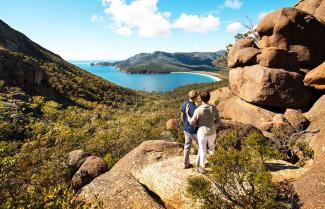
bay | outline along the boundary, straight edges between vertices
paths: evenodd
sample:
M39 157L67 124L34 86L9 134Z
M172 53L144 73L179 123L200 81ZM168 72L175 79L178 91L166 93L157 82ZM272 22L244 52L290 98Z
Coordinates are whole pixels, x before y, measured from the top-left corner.
M93 74L103 78L116 84L121 86L135 90L145 91L152 92L166 92L176 88L182 86L189 84L198 83L212 83L218 81L219 79L215 77L207 75L188 72L175 72L168 74L128 74L123 72L112 66L105 67L91 66L92 61L69 61L73 64Z

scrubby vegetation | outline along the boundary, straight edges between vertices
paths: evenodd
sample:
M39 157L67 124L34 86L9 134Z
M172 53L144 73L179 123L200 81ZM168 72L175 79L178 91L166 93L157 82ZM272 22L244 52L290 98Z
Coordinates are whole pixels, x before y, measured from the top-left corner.
M165 122L171 118L179 118L180 104L187 96L187 92L191 89L204 90L212 90L228 84L224 82L210 84L197 84L186 86L164 94L152 93L140 93L141 103L125 104L116 100L117 106L107 105L105 101L91 101L80 98L75 100L75 104L54 101L42 96L30 96L20 88L10 86L1 80L0 99L0 166L0 208L55 208L60 204L64 208L79 207L81 204L72 202L73 191L69 189L69 181L72 175L65 164L66 154L70 151L81 148L90 153L102 157L111 167L122 157L145 140L152 140L161 139L183 141L181 131L171 131L165 130Z
M282 157L280 153L269 145L264 137L260 133L253 132L243 138L239 137L235 131L221 136L217 140L216 153L209 157L209 170L205 176L193 176L188 179L189 184L187 191L190 197L202 202L203 208L266 208L295 208L298 203L297 199L292 198L289 200L279 193L277 188L284 184L277 185L271 182L271 173L267 171L264 164L266 159L273 158Z

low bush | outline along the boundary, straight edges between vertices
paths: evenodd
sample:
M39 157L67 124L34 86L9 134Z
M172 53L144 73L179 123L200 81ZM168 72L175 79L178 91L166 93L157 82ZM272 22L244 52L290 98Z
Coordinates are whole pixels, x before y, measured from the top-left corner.
M278 200L277 186L271 182L271 173L267 171L264 165L264 160L277 155L268 144L263 136L258 133L251 133L241 140L234 131L217 139L216 152L208 158L209 164L209 169L205 176L192 177L188 179L188 184L187 193L194 199L201 202L203 208L263 208L267 209L272 208L286 208L283 202Z

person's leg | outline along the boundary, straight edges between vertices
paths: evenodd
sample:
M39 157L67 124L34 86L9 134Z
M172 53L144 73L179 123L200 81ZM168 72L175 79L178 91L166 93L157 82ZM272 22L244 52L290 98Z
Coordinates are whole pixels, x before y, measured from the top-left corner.
M205 168L206 158L206 153L207 139L205 135L202 135L198 134L198 138L199 148L199 163L200 167L204 169Z
M215 146L216 134L215 134L211 136L208 136L208 146L209 154L213 154L215 151Z
M185 140L184 147L184 166L186 167L190 165L189 157L190 151L192 141L192 137L191 139L190 134L184 131Z
M200 157L199 152L198 141L197 134L193 134L193 138L192 143L195 143L193 141L193 139L196 143L196 145L194 144L193 145L197 150L197 155L195 163L196 163L196 166L199 166L199 161Z

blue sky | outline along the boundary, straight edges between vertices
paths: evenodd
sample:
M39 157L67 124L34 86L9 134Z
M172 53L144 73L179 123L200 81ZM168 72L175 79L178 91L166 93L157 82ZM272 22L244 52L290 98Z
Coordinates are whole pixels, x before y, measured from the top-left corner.
M247 16L256 24L262 15L279 8L293 5L297 0L275 0L269 1L253 0L122 0L19 0L0 0L0 18L14 28L22 32L37 43L69 60L112 60L123 59L141 52L152 52L157 50L171 52L208 51L213 51L224 49L226 45L233 42L233 36L237 33L245 30L242 23L248 24Z

